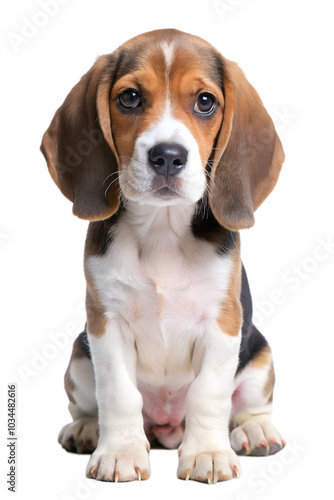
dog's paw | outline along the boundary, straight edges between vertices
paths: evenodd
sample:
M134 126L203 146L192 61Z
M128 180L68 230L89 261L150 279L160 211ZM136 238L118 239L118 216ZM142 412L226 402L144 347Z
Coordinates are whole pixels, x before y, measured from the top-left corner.
M93 454L88 464L86 472L87 477L96 479L97 480L119 482L126 482L138 480L145 480L149 478L150 474L150 469L148 455L148 450L145 446L133 445L121 450L115 451L99 446Z
M231 445L238 455L264 456L276 453L286 445L279 433L269 419L264 419L262 420L258 418L248 420L234 429L233 430L230 437Z
M82 454L91 454L96 449L98 440L98 424L96 419L87 417L84 417L64 426L61 430L58 437L58 441L67 451Z
M214 484L219 481L224 481L240 477L240 467L238 458L232 449L227 450L206 451L196 454L188 454L186 450L179 451L179 464L177 474L180 479L188 480L190 479L202 482L206 482L210 484Z

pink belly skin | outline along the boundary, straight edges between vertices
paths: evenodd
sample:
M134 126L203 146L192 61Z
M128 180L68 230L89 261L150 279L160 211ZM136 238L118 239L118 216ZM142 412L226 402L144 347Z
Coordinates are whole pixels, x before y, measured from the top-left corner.
M143 398L143 414L145 431L148 437L153 435L162 445L168 448L176 448L181 442L184 430L185 406L186 397L190 384L180 388L170 387L138 386Z

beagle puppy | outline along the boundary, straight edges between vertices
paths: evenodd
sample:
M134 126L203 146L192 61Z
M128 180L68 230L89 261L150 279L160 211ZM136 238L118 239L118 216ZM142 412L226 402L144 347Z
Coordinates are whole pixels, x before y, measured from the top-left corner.
M154 31L137 36L109 55L100 57L68 95L44 135L41 148L53 179L65 196L72 201L74 215L90 221L85 248L84 266L87 283L87 322L85 331L76 339L64 381L73 422L61 429L59 441L66 450L79 453L92 453L86 475L99 480L119 482L146 479L150 476L149 453L150 445L179 449L178 478L212 483L240 476L239 455L270 455L280 450L285 443L271 421L274 375L271 351L267 341L252 323L252 301L245 271L241 263L239 230L254 225L254 212L274 188L284 160L283 149L272 122L257 93L236 64L226 59L207 42L195 36L171 29Z

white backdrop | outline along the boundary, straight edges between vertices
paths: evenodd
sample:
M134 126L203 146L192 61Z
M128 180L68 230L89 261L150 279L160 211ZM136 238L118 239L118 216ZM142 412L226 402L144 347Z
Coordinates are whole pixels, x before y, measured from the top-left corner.
M1 333L5 343L1 366L1 491L7 492L6 406L7 383L17 383L17 498L54 499L150 498L180 498L190 495L196 498L246 500L291 498L309 495L327 498L333 469L332 416L333 280L334 260L333 193L333 32L330 0L217 0L171 0L160 2L149 0L128 0L124 2L101 0L21 0L2 3L1 153L0 215ZM177 451L151 451L152 478L147 482L116 485L85 480L84 473L88 457L68 454L57 444L57 435L61 426L70 420L63 384L63 376L70 355L72 341L85 323L83 304L85 289L82 258L87 223L72 216L70 203L61 194L51 180L39 148L42 135L57 109L71 88L101 54L110 52L130 37L147 30L174 27L203 37L216 46L227 58L237 61L259 93L276 124L286 152L286 160L279 183L273 193L256 214L256 226L242 233L242 253L252 288L257 323L272 345L277 377L274 405L274 421L288 443L286 450L270 458L240 458L243 472L241 479L210 486L176 480Z

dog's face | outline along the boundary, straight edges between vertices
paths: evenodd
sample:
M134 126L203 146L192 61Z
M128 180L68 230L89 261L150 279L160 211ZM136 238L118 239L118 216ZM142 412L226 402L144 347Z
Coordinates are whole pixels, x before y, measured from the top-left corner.
M206 167L222 122L224 103L223 93L218 81L213 80L218 76L215 72L211 52L201 58L196 52L196 45L180 45L172 41L159 43L153 48L149 46L141 52L136 61L136 70L119 78L114 84L111 92L110 107L113 140L120 162L119 184L126 198L147 204L162 205L197 202L203 196L207 186L207 176Z
M73 210L77 216L91 220L105 219L117 210L121 194L127 199L151 205L193 204L207 195L213 215L224 226L233 230L251 226L254 222L253 213L275 186L284 157L282 147L271 120L258 96L236 64L226 60L208 43L196 37L174 30L162 30L143 34L125 43L111 55L100 57L91 69L72 90L54 118L43 138L42 147L51 175L62 191L74 203Z

